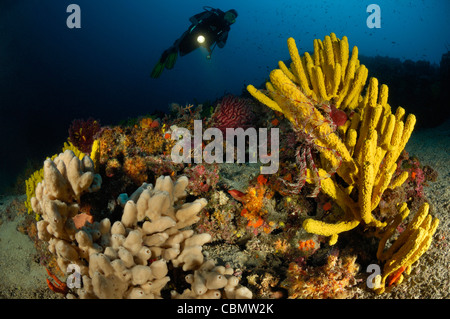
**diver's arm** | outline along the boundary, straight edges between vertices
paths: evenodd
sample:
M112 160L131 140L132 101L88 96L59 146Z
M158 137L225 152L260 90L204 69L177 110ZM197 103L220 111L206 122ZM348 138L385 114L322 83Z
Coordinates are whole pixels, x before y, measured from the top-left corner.
M197 24L202 20L209 18L212 14L210 11L206 11L197 14L189 18L189 20L192 24L196 25Z
M224 31L219 37L217 41L217 45L219 48L223 48L225 46L228 36L228 31Z
M204 12L197 14L189 18L189 21L193 24L197 24L199 22L200 18L200 17L203 13Z

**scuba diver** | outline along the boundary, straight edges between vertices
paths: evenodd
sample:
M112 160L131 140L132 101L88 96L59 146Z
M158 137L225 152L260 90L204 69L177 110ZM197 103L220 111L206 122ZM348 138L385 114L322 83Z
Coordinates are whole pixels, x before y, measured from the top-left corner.
M204 6L204 11L193 16L189 19L192 24L172 46L163 52L158 62L153 69L151 76L153 78L158 78L161 74L164 68L171 69L174 67L178 55L183 56L193 51L201 46L205 47L208 51L207 59L210 59L213 51L217 44L220 49L225 46L230 28L230 25L234 23L238 15L237 11L233 9L223 12L222 10Z

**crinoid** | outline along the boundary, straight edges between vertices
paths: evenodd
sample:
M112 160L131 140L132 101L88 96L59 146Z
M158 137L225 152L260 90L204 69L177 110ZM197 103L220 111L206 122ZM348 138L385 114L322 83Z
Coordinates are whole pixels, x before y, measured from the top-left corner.
M327 102L320 102L310 99L299 101L293 99L278 92L270 92L277 97L277 103L283 103L283 109L292 110L289 115L294 136L294 142L288 146L295 148L295 163L297 167L297 176L291 181L280 179L286 188L284 192L288 194L298 194L302 189L307 180L311 180L314 188L308 197L316 197L319 193L321 189L321 180L328 178L334 174L342 162L342 158L338 151L325 145L322 141L326 140L329 135L336 132L338 126L348 118L344 111L338 110L333 106ZM334 157L338 159L334 164L324 166L319 160L319 153L324 151L333 153ZM300 102L306 111L299 113L297 104ZM325 124L329 129L325 131L316 128ZM327 175L321 174L319 175L319 167L327 171ZM323 116L317 117L315 113L318 112ZM302 90L299 86L292 84L299 90Z

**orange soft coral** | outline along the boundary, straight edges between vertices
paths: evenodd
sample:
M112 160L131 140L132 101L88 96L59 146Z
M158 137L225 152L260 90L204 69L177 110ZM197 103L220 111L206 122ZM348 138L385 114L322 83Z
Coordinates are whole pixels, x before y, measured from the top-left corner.
M146 163L143 157L139 156L136 156L132 157L127 157L124 162L123 167L123 169L126 175L132 179L132 180L136 185L140 185L148 179L147 172L147 168Z
M307 251L314 250L315 247L316 249L316 244L314 240L311 239L303 241L301 240L297 243L299 244L298 248L303 251Z
M139 124L142 129L150 128L159 127L159 123L158 120L154 120L151 118L144 118L140 120Z
M240 201L244 204L243 208L241 212L241 216L245 217L248 221L247 227L257 228L265 225L263 217L267 212L264 208L264 203L265 199L269 199L273 196L273 192L267 189L266 185L267 179L263 175L259 175L257 179L258 184L254 187L252 186L248 189L246 194L240 197ZM264 227L263 230L267 233L271 232L271 227Z

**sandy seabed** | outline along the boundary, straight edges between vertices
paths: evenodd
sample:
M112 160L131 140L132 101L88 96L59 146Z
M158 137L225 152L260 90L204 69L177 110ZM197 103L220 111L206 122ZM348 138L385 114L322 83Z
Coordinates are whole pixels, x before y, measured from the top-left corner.
M414 268L412 274L400 285L390 292L378 296L372 292L357 288L353 288L359 290L353 295L358 298L433 299L445 299L450 298L450 248L449 243L450 215L450 120L438 127L414 132L405 149L411 154L418 157L422 165L429 165L439 173L438 179L425 188L425 193L430 203L432 215L440 219L440 223L431 247L420 259L420 264ZM29 299L52 299L61 297L48 289L46 282L48 277L44 267L35 262L36 250L33 243L28 236L17 230L20 224L25 216L12 214L7 209L14 200L25 201L25 195L19 196L0 195L0 298Z

